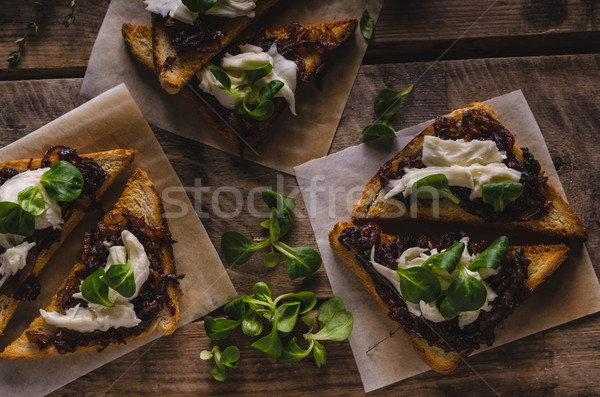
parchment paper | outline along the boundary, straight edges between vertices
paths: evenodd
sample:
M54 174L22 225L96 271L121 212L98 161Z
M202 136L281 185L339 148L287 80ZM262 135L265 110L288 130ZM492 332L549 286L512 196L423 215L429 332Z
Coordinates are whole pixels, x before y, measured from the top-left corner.
M112 0L91 54L81 91L82 96L91 98L124 81L147 119L156 126L187 138L199 141L237 156L238 151L225 142L185 98L179 95L172 96L162 91L156 77L143 69L127 50L121 35L121 26L124 21L139 25L150 26L150 13L146 11L142 0ZM299 116L294 116L286 109L273 127L271 138L258 149L258 156L250 150L245 151L245 158L284 172L293 173L293 167L327 154L366 48L367 43L358 30L330 57L327 69L322 77L322 92L311 82L300 87L296 93L296 111ZM325 2L321 0L281 0L265 22L273 26L286 26L292 22L311 24L347 18L359 19L364 9L368 8L372 17L376 20L384 0L332 0Z
M171 165L138 108L124 85L120 85L72 111L34 132L0 150L0 161L34 157L39 158L51 145L64 144L74 147L81 154L119 148L131 148L139 150L133 163L113 184L101 199L104 211L110 209L117 200L133 170L138 167L146 171L162 196L165 212L172 235L177 242L174 246L174 254L178 273L186 274L181 283L184 294L180 298L181 317L179 326L184 325L223 305L236 296L236 292L208 236ZM34 396L46 394L119 357L157 338L160 334L156 332L147 338L125 345L111 346L101 353L92 351L30 361L15 361L0 360L0 396ZM84 233L94 227L103 215L92 211L73 232L46 266L40 278L42 289L40 296L34 301L21 304L15 317L9 322L6 333L0 340L4 345L19 335L39 312L39 308L45 308L72 267L81 256Z
M328 276L335 294L341 297L354 315L354 329L349 339L366 393L429 370L429 366L423 362L406 338L399 332L389 339L390 332L398 327L373 301L356 278L337 257L330 248L327 235L337 221L350 221L350 211L367 183L383 163L389 159L434 121L430 120L399 132L396 141L382 140L352 147L324 158L314 160L295 168L296 174ZM505 328L495 330L496 340L493 347L501 345L596 312L600 310L600 287L586 248L571 246L572 251L567 261L541 286L516 311L505 323ZM503 123L516 137L517 146L528 146L552 183L564 197L564 193L540 130L523 95L520 90L486 101L497 113ZM350 191L355 193L352 198L347 199L344 193Z

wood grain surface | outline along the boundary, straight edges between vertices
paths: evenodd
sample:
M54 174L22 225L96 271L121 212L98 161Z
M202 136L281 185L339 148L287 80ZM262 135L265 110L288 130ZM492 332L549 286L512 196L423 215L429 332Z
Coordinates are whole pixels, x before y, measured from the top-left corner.
M600 118L600 0L512 0L475 2L464 0L387 0L346 106L331 153L362 142L360 130L374 119L371 103L381 87L403 88L422 76L392 123L399 130L474 101L486 99L521 88L541 129L572 207L581 215L590 235L587 245L597 274L600 270L600 209L595 199L600 193L600 140L598 134ZM104 366L51 394L58 396L146 394L161 395L312 395L323 391L329 395L363 395L363 388L348 342L326 344L329 363L320 369L309 360L293 365L277 365L248 345L248 339L236 333L231 341L242 349L243 363L238 369L228 371L226 383L215 382L209 374L210 364L199 359L199 351L211 347L200 320ZM525 396L600 395L600 315L596 314L469 358L471 369L463 365L453 376L445 376L430 371L371 394L378 395L514 395ZM76 24L65 30L61 22L67 11L65 2L47 2L39 33L29 36L20 66L8 69L6 63L0 64L0 146L4 146L85 102L78 94L92 46L109 3L102 0L76 0ZM224 194L217 209L209 194L220 186L235 186L245 194L258 186L271 187L295 198L300 212L285 243L317 247L295 179L154 127L155 134L185 186L209 186L209 191L191 198L206 215L202 220L217 249L222 231L234 229L253 236L262 233L258 219L251 216L245 205L238 217L226 219L215 216L218 210L233 210L235 199ZM290 282L282 265L273 270L266 269L258 256L244 266L228 267L228 272L239 293L246 293L257 280L267 281L275 294L302 289L314 290L321 300L333 295L323 268L310 279ZM8 54L32 17L32 1L5 0L0 8L0 54ZM443 58L456 59L432 64L467 28L468 30ZM471 24L493 3L493 7L471 28ZM552 56L536 56L545 54L577 54Z
M599 175L597 126L600 122L600 111L598 102L600 73L598 66L600 55L579 55L510 59L447 61L436 64L419 82L412 96L407 98L400 113L392 123L398 128L407 127L475 100L483 100L521 87L541 128L572 206L583 217L590 234L588 245L593 262L598 264L600 240L598 236L600 211L593 198L599 193L598 183L589 184L589 175ZM232 340L241 346L245 362L239 369L230 371L226 383L218 383L210 378L208 364L198 359L199 351L210 346L210 342L204 333L202 321L181 328L172 336L162 339L145 354L140 349L83 377L55 393L55 395L78 395L83 390L104 391L126 370L133 365L108 394L151 392L156 393L191 393L227 395L235 391L250 395L273 393L283 389L297 394L312 394L319 386L338 394L349 395L362 393L362 386L348 343L328 343L329 364L320 370L311 362L291 366L275 365L247 346L247 339L238 335ZM596 390L600 364L597 352L600 316L594 315L504 346L468 359L471 366L499 393L526 395L555 394L589 394ZM246 192L257 186L277 186L277 172L158 129L153 130L185 186L193 186L195 180L200 179L203 186L235 186ZM3 97L12 93L13 100L3 108L0 117L10 123L0 126L0 144L7 144L82 103L77 93L81 83L79 78L20 82L0 82L0 93ZM358 75L332 147L333 152L361 142L360 130L374 118L368 106L381 86L400 88L410 83L428 67L429 63L404 64L363 66ZM373 394L418 392L436 395L471 393L484 395L493 393L477 374L464 366L455 374L448 377L429 372ZM292 284L281 266L273 271L264 268L259 258L254 258L249 264L229 269L229 274L239 292L248 292L254 281L265 280L277 293L299 288L315 290L321 298L329 297L331 293L323 268L315 278ZM203 210L210 215L203 221L214 243L218 248L221 232L234 228L249 234L261 233L257 220L245 213L234 219L220 219L214 216L214 210L208 196L200 198ZM292 232L286 239L291 244L316 245L309 222L300 214ZM282 176L285 194L294 193L296 181L288 176ZM226 199L220 204L225 212L233 204ZM295 196L301 210L303 206L301 196ZM310 388L305 384L308 376L311 380Z

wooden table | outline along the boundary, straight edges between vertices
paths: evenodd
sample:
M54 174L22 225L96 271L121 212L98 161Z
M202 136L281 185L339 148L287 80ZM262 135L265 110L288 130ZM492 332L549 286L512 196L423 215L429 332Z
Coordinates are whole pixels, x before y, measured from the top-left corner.
M331 151L335 152L360 142L360 130L373 120L372 103L377 91L383 87L404 88L429 67L470 26L462 38L423 76L392 123L401 129L474 101L491 97L522 88L543 133L571 205L582 217L591 237L587 244L597 273L600 269L600 206L596 203L600 192L600 138L600 0L500 0L472 27L473 22L493 1L476 2L465 0L387 0L344 112ZM229 371L226 383L215 382L209 374L210 364L199 359L198 353L211 345L199 320L158 341L151 349L141 348L65 386L52 395L97 395L112 387L107 394L218 394L222 395L311 394L322 391L328 395L359 395L364 392L348 342L327 344L328 364L319 370L310 360L294 365L277 365L248 346L246 338L233 339L241 348L245 361L238 369ZM76 24L65 30L60 21L67 12L61 1L46 5L46 19L37 34L30 36L20 66L10 69L0 62L0 145L7 145L86 101L78 95L93 44L107 8L105 1L76 0ZM470 365L501 395L596 395L600 390L600 315L593 315L469 358ZM247 191L257 186L276 186L277 172L155 128L155 133L184 185L191 186L197 177L213 189L226 184ZM430 371L372 394L379 395L490 395L494 392L473 372L463 365L453 376L444 376ZM270 271L256 258L244 266L229 269L229 274L239 293L246 293L257 280L266 280L276 294L298 289L310 289L323 299L333 295L323 268L312 279L290 282L282 266ZM8 55L14 48L13 41L24 33L24 22L31 20L31 2L5 0L0 11L0 54ZM225 220L213 216L203 222L217 248L222 232L229 229L259 234L256 220L244 212L239 218ZM287 240L291 244L316 246L308 218L298 218ZM295 178L284 175L286 195L297 187ZM202 201L203 211L213 213L208 194ZM298 206L303 209L302 199L297 197Z

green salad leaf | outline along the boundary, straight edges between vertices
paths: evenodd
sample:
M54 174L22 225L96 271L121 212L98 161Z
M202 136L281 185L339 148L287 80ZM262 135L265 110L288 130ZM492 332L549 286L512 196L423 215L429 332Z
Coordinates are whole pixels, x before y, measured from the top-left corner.
M25 211L30 213L35 216L39 216L44 212L46 208L45 203L41 189L36 186L29 186L18 193L18 203L21 208Z
M124 264L112 264L105 273L98 278L125 298L129 298L133 296L136 290L135 278L134 275L133 268L129 260Z
M509 248L509 241L507 236L500 236L483 251L469 264L468 268L472 271L481 268L497 268L506 258Z
M386 119L391 118L400 109L403 99L412 91L413 87L412 85L407 88L402 90L397 90L386 88L380 90L374 102L374 108L376 116Z
M433 174L416 181L412 186L412 194L417 196L420 199L433 199L435 196L435 191L441 197L448 199L456 204L460 204L460 199L451 192L446 175L442 174Z
M460 312L469 311L473 311L479 309L485 304L487 297L487 291L484 285L474 277L468 274L465 268L461 267L459 275L450 285L447 292L447 296L448 304L456 310Z
M226 71L222 68L217 66L211 65L210 67L209 65L209 70L217 80L227 91L231 91L231 80L229 76Z
M506 206L520 197L523 192L523 186L521 183L509 182L503 183L490 183L482 185L482 201L492 206L493 210L497 212L504 211Z
M51 169L43 173L40 182L48 195L53 200L66 202L75 200L80 196L83 188L84 180L82 174L75 166L68 162L61 160L54 164Z
M0 202L0 233L6 234L7 233L29 237L35 233L35 218L32 214L22 209L20 205L18 204L6 201L7 202Z
M418 267L402 268L395 269L399 276L401 293L405 300L412 303L418 304L421 300L427 303L431 302L437 299L441 291L441 284L435 275L429 270L423 267Z
M84 299L91 303L98 304L103 306L110 307L114 305L108 298L108 285L100 278L106 274L103 268L99 268L84 279L81 285L81 292Z
M199 13L203 13L207 11L214 6L217 2L217 0L182 0L182 3L192 12Z
M372 36L374 29L374 21L371 17L367 9L366 8L363 12L359 22L361 33L365 39L369 40Z
M448 274L452 274L460 261L462 255L465 248L465 244L459 241L455 243L443 252L438 253L431 256L424 262L422 266L426 268L433 267L437 267L445 270Z

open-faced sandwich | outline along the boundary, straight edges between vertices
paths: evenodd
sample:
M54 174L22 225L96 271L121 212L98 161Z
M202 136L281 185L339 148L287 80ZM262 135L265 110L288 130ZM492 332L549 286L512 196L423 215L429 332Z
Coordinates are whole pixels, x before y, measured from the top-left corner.
M20 337L7 346L0 357L11 359L28 359L93 349L100 351L112 344L125 343L144 337L157 329L163 334L170 334L175 330L179 320L178 282L172 250L172 241L164 215L160 198L154 186L143 171L137 169L129 181L119 200L98 224L97 229L84 235L82 260L76 264L46 309L40 310L40 314Z
M145 0L147 10L152 12L152 63L163 89L170 94L175 94L214 56L234 40L241 33L280 0Z
M344 263L358 278L376 302L401 328L421 356L436 372L449 373L455 370L465 358L482 344L493 345L494 331L538 285L542 283L566 258L569 250L564 244L520 246L510 246L507 236L501 236L492 242L478 241L460 232L447 233L439 239L432 239L426 236L412 236L408 234L396 236L384 234L376 223L371 222L359 227L346 221L335 225L329 234L329 241L333 250Z
M182 94L196 105L201 113L232 146L242 148L246 145L256 148L263 142L274 121L287 107L295 114L295 94L297 87L321 71L327 56L351 36L357 26L357 20L343 20L306 26L295 23L283 28L256 28L246 32L200 69L192 79L191 84L203 100L189 89L181 90ZM132 54L149 70L154 70L151 34L150 28L123 23L122 34Z
M358 224L369 220L389 218L408 220L412 218L420 220L462 224L539 233L555 237L585 240L588 235L580 219L551 184L547 180L538 162L527 148L518 148L515 144L515 138L501 123L493 110L483 103L471 103L467 108L456 110L446 117L437 117L434 123L416 137L392 159L382 165L379 171L368 184L352 212L352 218Z
M34 300L39 295L41 287L37 278L50 258L83 217L86 211L96 206L97 200L125 167L133 161L136 151L121 149L83 155L78 155L74 149L66 146L54 146L47 150L43 158L18 160L0 163L0 335L22 300Z

